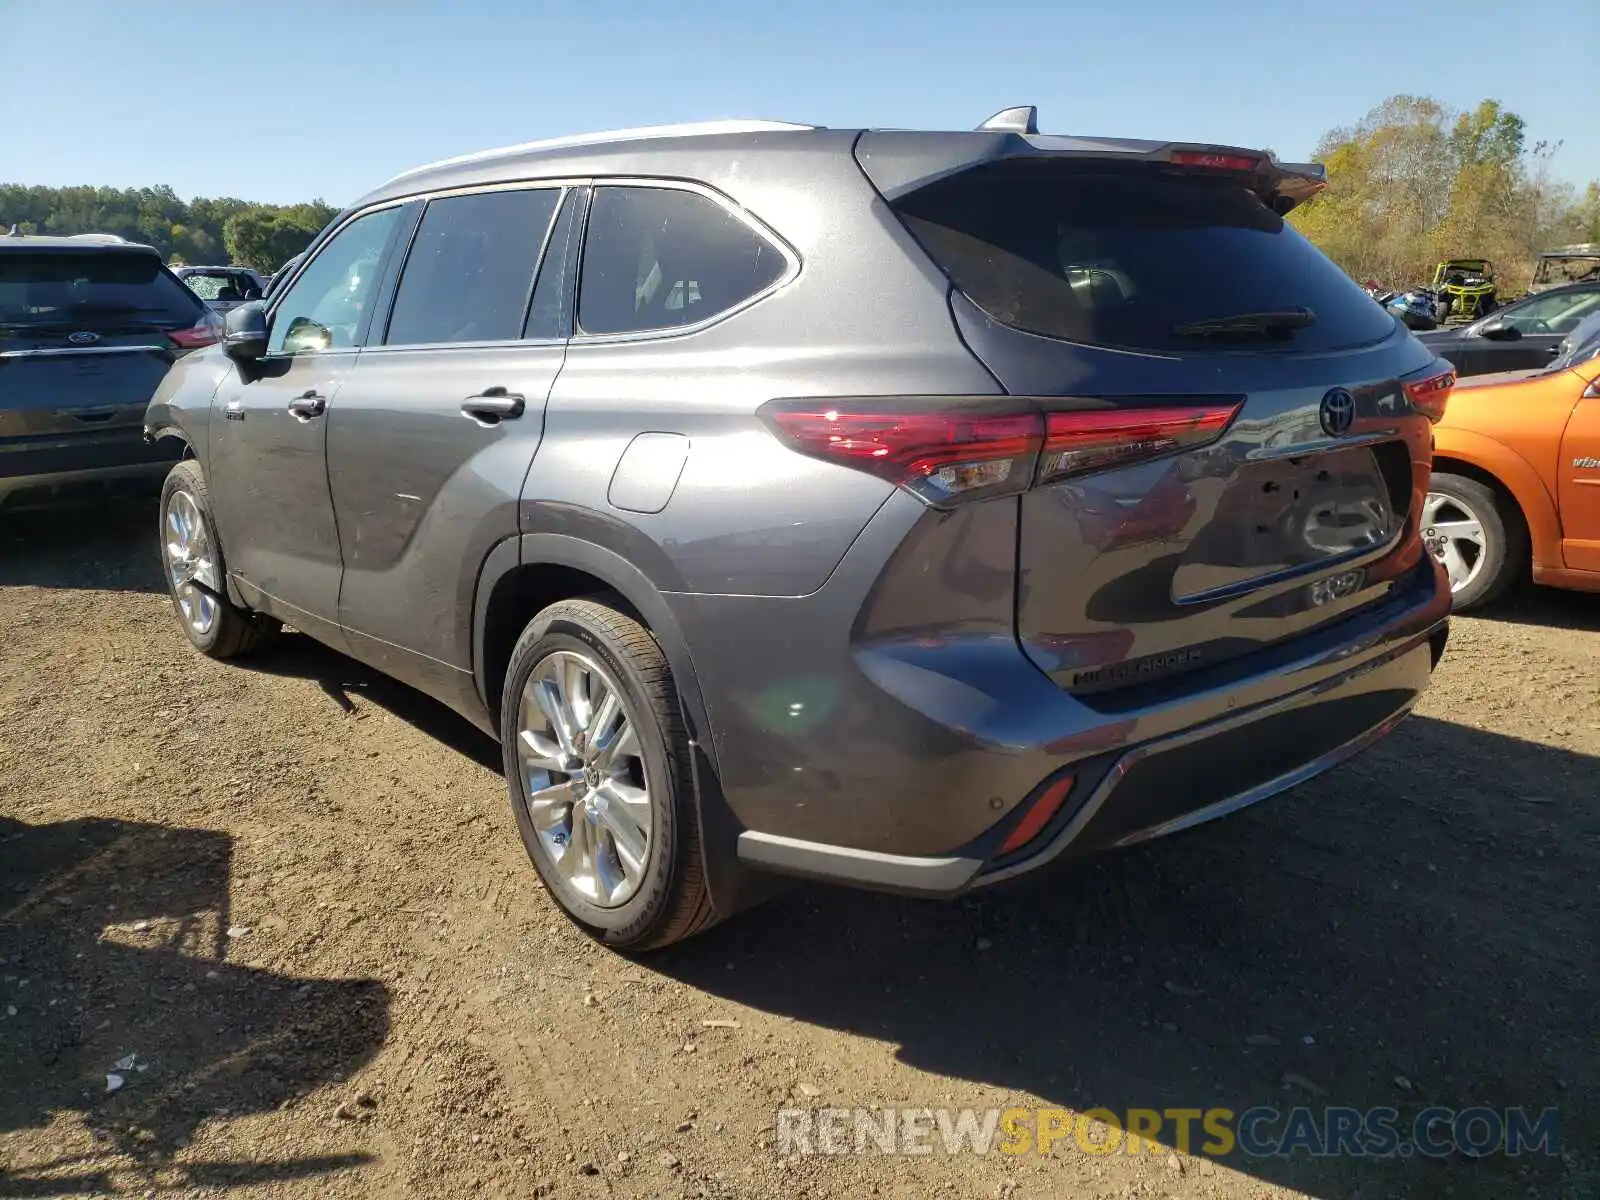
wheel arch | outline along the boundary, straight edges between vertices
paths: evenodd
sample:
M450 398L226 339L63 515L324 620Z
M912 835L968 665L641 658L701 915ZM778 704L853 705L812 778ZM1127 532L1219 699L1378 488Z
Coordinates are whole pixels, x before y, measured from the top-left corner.
M1529 533L1533 563L1537 565L1561 566L1561 528L1556 504L1536 469L1514 450L1484 435L1463 431L1453 431L1450 437L1440 436L1434 453L1433 472L1459 475L1473 479L1509 500Z
M473 624L473 668L476 687L485 706L498 722L500 691L512 647L529 619L540 609L559 600L603 592L613 594L622 609L646 627L656 639L668 661L683 703L691 737L711 753L708 716L686 639L660 589L638 568L615 552L580 538L554 533L533 533L505 539L492 549L481 570L475 598Z
M529 619L540 609L561 599L603 593L646 627L659 644L673 672L691 742L694 796L705 859L706 879L716 911L724 917L756 903L784 887L782 878L752 871L738 862L737 839L743 828L723 797L707 710L686 639L660 588L627 559L592 542L565 534L535 533L505 539L490 552L482 568L474 601L473 666L476 688L498 731L501 690L512 647Z

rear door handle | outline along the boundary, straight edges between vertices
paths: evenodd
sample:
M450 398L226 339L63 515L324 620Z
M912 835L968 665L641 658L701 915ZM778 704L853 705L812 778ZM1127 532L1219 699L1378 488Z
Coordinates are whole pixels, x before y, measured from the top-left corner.
M484 425L493 426L503 420L519 418L526 408L525 397L519 394L509 393L504 387L487 388L483 393L471 396L462 401L461 408L463 415Z
M291 400L288 405L288 411L302 422L321 416L326 412L327 398L319 394L313 389Z

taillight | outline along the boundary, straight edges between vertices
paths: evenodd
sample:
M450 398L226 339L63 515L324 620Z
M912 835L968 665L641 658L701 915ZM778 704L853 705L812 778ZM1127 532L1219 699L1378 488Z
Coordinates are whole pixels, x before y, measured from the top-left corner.
M1423 379L1403 382L1405 393L1413 408L1424 415L1431 422L1437 424L1445 415L1449 396L1457 378L1454 368L1446 364L1443 370L1431 369Z
M1114 408L1047 413L1045 442L1037 477L1040 484L1200 447L1218 439L1242 406L1242 401L1220 404L1169 405L1145 408Z
M887 400L776 402L764 407L761 414L781 440L800 453L863 470L909 490L935 505L1022 491L1031 484L1042 437L1042 418L1036 409L1009 401L908 401Z
M1254 171L1261 162L1260 157L1200 151L1180 151L1172 151L1168 159L1174 164L1225 170Z
M221 321L214 313L207 311L194 326L168 331L166 336L178 348L185 351L197 350L214 344L220 340L222 329Z
M1109 407L1064 412L1040 410L1053 399L932 397L925 399L885 398L773 401L759 413L784 443L802 454L862 470L906 488L934 506L1021 492L1034 485L1197 448L1217 439L1241 407L1243 400L1134 408Z

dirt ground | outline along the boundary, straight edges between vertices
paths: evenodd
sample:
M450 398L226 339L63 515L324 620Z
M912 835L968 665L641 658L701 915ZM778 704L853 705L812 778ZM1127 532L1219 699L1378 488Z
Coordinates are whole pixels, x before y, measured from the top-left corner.
M1193 833L954 906L803 887L672 951L633 962L592 946L559 916L523 857L490 741L436 704L296 635L250 666L216 664L189 650L159 589L152 500L141 498L41 516L0 516L0 1196L755 1197L1591 1197L1600 1194L1600 1008L1600 598L1530 591L1484 619L1462 619L1421 711L1377 749L1299 791ZM787 1105L1110 1108L1329 1105L1559 1108L1559 1156L1357 1159L1086 1155L1066 1141L1052 1155L777 1157L773 1113Z

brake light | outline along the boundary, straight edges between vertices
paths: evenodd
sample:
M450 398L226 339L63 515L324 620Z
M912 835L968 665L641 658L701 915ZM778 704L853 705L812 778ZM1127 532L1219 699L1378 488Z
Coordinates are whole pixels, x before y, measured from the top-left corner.
M932 505L1018 492L1031 485L1043 434L1042 416L1030 405L988 399L911 401L887 400L776 402L765 407L761 414L782 441L800 453L863 470L910 490Z
M1043 483L1205 446L1219 438L1242 406L1242 400L1229 403L1174 405L1144 408L1110 408L1046 413L1046 436L1036 481Z
M1170 161L1175 164L1222 170L1252 171L1256 169L1261 161L1260 157L1200 151L1173 151L1170 156Z
M179 350L190 351L200 349L214 344L220 340L221 332L221 323L214 313L207 311L194 326L181 329L168 331L166 336Z
M1444 418L1450 393L1457 380L1455 369L1447 365L1442 372L1436 371L1423 379L1404 383L1404 390L1412 406L1432 423L1439 423Z

